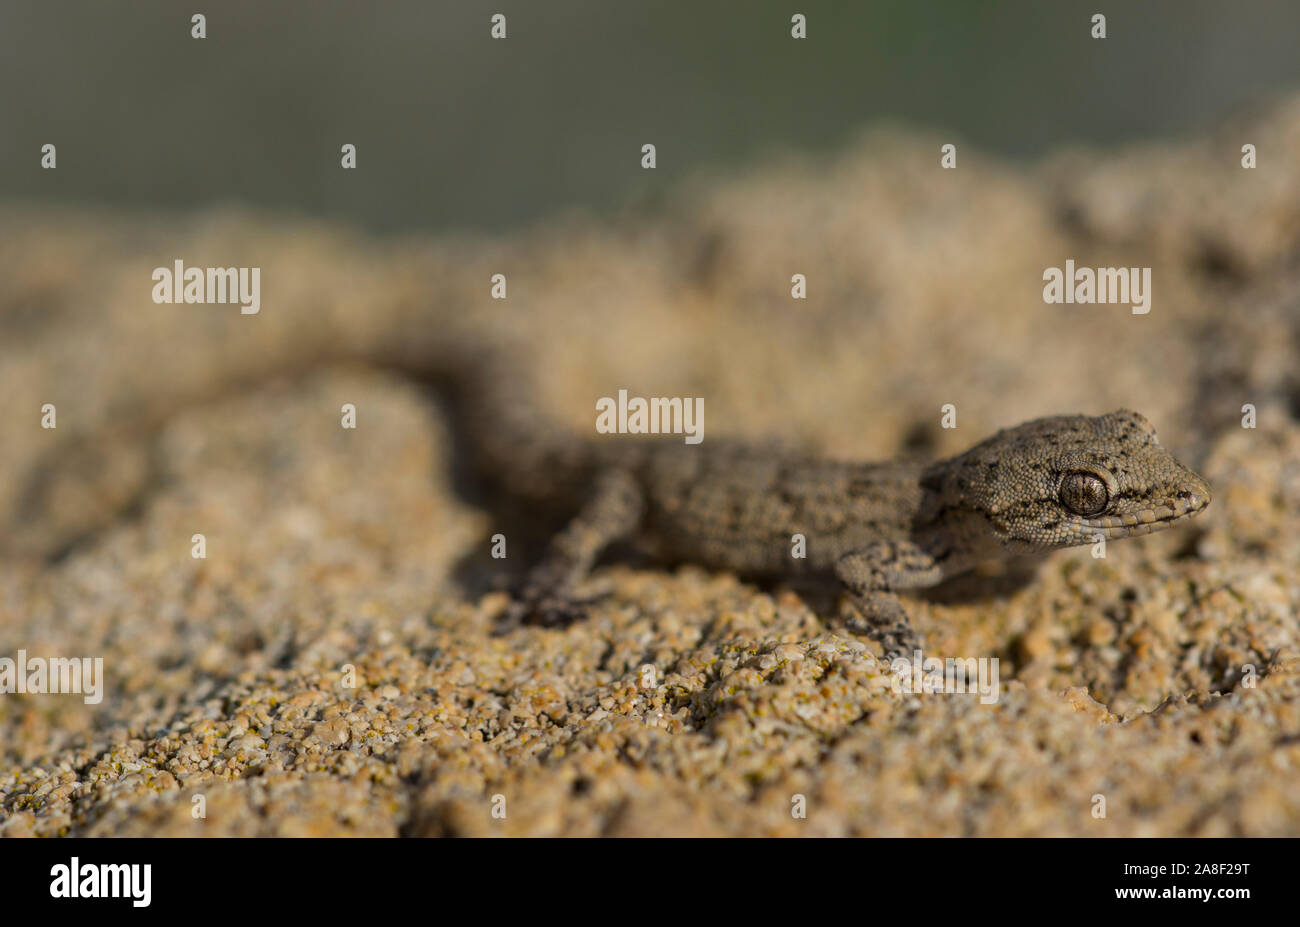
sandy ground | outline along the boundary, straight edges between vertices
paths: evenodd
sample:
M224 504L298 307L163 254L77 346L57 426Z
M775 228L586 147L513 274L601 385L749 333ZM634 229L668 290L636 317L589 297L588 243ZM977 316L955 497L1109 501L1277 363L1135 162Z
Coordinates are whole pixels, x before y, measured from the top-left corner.
M1289 100L1203 139L1106 153L1069 151L1038 165L1008 165L960 145L957 171L938 169L940 139L873 132L832 163L774 162L743 176L709 177L607 223L571 216L507 239L377 240L336 228L239 213L144 218L12 205L0 210L0 393L7 407L0 465L0 655L102 657L105 693L96 705L76 695L0 694L0 834L423 835L441 834L1124 835L1300 834L1300 375L1300 100ZM907 601L935 655L1000 657L1000 698L896 693L866 644L844 634L814 595L688 567L670 571L616 560L597 572L612 594L569 630L489 635L505 596L461 581L503 526L452 488L452 435L442 408L408 380L328 358L425 336L450 320L527 339L537 362L536 398L565 426L590 430L594 398L616 391L707 397L707 434L770 437L848 458L958 452L996 429L1040 414L1138 408L1159 427L1163 443L1212 481L1216 501L1195 523L1157 536L1051 556L1028 584L986 574ZM150 272L179 258L192 266L261 266L263 311L245 318L234 307L154 305ZM1155 292L1148 316L1117 306L1044 306L1041 273L1070 259L1083 266L1151 266ZM489 277L507 274L509 299L489 300ZM807 274L809 299L790 299L790 274ZM359 428L340 429L341 404L357 405ZM1257 145L1259 168L1241 169L1240 146ZM944 403L957 405L958 428L938 427ZM57 429L40 428L42 404L57 407ZM1257 428L1241 427L1245 403L1256 407ZM206 559L191 556L194 534L206 537Z

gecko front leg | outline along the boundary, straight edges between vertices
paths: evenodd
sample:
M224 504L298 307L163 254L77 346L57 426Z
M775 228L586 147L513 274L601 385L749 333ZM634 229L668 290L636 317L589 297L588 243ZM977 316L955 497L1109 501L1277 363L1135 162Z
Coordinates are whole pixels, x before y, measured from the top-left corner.
M935 585L942 577L942 567L931 554L913 542L881 540L842 555L835 566L835 574L851 594L852 600L865 622L865 627L849 623L850 630L865 634L882 645L887 662L900 657L911 659L916 651L923 651L922 640L912 627L906 612L894 590Z
M612 543L633 535L640 524L644 509L642 490L632 475L622 470L610 470L601 474L594 482L591 497L578 514L561 532L552 538L542 561L528 573L517 598L508 611L497 632L502 633L522 624L562 627L582 617L584 602L576 598L575 593L603 550Z

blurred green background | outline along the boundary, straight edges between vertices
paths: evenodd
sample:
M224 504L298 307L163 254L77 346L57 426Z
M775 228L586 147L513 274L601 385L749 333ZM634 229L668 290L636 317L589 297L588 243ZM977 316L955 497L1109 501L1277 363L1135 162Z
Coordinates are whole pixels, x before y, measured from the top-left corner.
M1002 155L1027 158L1061 146L1191 134L1238 110L1300 85L1300 3L1295 0L1019 0L997 3L930 0L618 2L614 0L477 0L352 2L5 0L0 5L0 198L185 210L226 202L340 219L378 231L501 229L574 207L603 211L649 197L690 173L731 171L780 150L833 151L867 125L883 121L931 129ZM510 35L504 42L489 38L489 16L505 13ZM640 170L640 145L658 145L659 170ZM809 39L789 38L791 13L808 15ZM357 144L359 170L341 170L339 147ZM40 146L57 144L58 170L40 170ZM190 38L190 15L208 15L208 39ZM1089 38L1094 12L1107 14L1108 39Z

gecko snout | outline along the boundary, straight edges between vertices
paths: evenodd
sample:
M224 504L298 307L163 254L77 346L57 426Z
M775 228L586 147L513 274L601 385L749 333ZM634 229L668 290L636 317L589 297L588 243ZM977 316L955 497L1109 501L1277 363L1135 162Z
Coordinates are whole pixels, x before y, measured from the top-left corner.
M1178 491L1175 496L1174 508L1181 513L1193 513L1204 509L1211 502L1212 494L1208 483L1198 476L1193 484Z
M1167 501L1158 510L1158 515L1162 520L1179 521L1197 514L1208 506L1213 496L1208 482L1198 474L1184 467L1178 477L1174 486L1168 487L1172 491L1166 497Z

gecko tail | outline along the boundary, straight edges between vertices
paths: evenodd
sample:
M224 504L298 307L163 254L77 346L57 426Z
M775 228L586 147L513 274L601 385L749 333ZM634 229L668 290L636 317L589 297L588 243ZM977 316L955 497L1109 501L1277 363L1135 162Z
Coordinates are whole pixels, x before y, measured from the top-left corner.
M400 343L385 345L371 360L377 366L397 369L402 375L423 383L449 400L458 443L471 457L470 469L498 484L509 494L527 499L548 500L567 495L566 486L576 494L595 476L590 440L557 422L537 401L539 378L531 349L516 333L476 324L472 329L463 323L443 321L421 329L422 334L412 339L408 330Z

